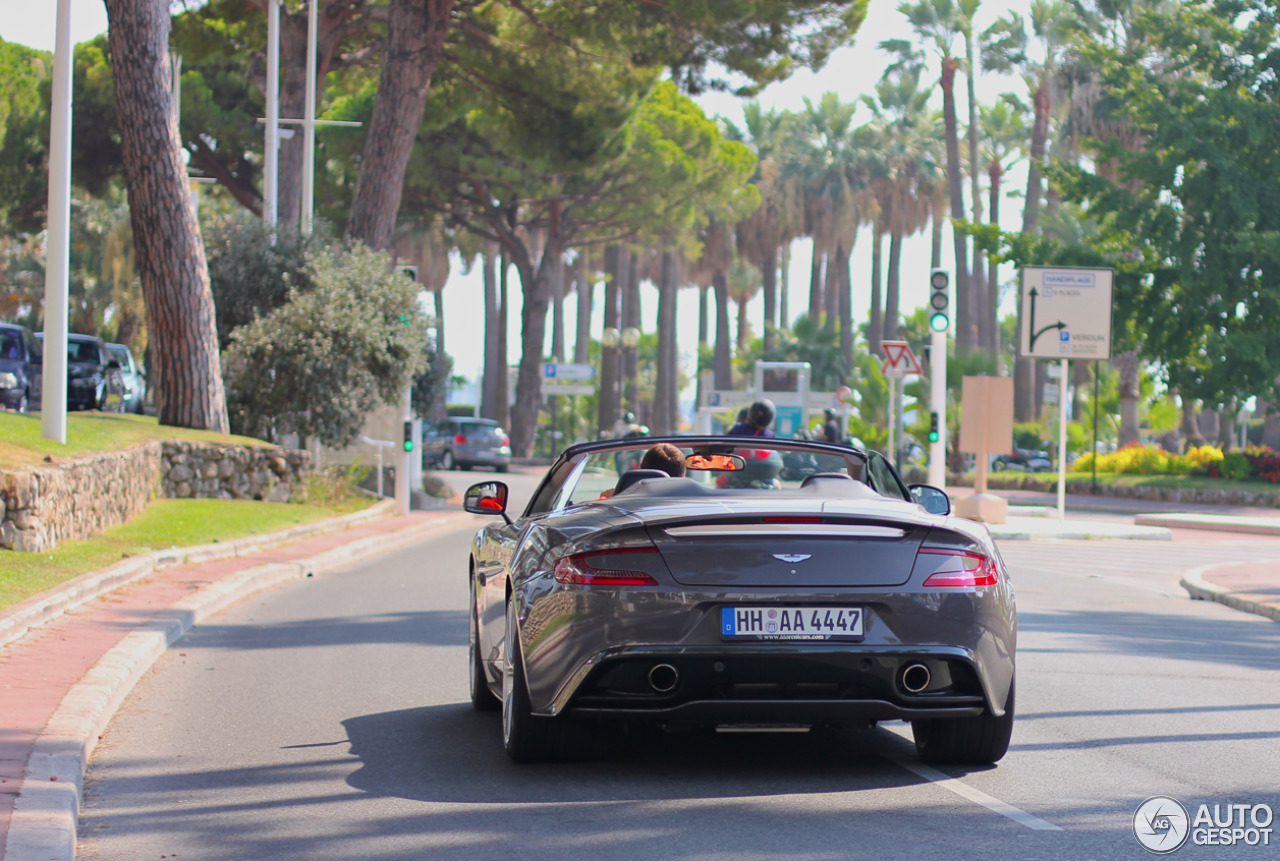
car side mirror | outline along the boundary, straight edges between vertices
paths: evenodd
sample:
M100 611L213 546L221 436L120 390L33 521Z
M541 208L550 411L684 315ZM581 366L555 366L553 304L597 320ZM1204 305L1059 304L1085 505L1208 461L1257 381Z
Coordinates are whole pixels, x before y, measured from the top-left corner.
M485 515L501 515L508 524L512 523L506 512L509 490L508 486L504 482L496 481L489 481L473 485L467 489L464 496L463 509L469 513Z
M930 513L944 516L950 514L951 510L950 500L945 491L931 485L911 485L909 489L913 499Z

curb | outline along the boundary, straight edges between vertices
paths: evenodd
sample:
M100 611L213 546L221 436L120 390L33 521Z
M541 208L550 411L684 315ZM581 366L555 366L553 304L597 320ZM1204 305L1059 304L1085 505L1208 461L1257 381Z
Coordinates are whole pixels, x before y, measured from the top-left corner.
M292 527L277 533L249 536L228 542L153 551L133 557L96 572L86 573L0 611L0 647L17 640L32 628L37 627L110 591L128 584L157 570L179 564L196 563L237 556L281 545L307 536L344 529L390 514L395 508L395 500L385 500L357 513Z
M1249 518L1223 515L1167 513L1165 514L1139 514L1135 516L1135 524L1151 526L1271 536L1280 536L1280 521L1266 518Z
M1246 598L1224 587L1204 579L1203 575L1213 569L1225 566L1220 563L1201 566L1186 573L1180 580L1180 584L1189 594L1193 600L1211 600L1241 611L1280 621L1280 608Z
M106 653L66 695L35 742L17 794L1 857L5 861L74 861L78 815L86 767L100 735L135 684L160 656L194 625L247 596L289 580L322 574L394 551L435 534L449 531L473 516L458 512L436 517L393 534L369 536L298 562L264 564L217 581L168 607L163 618L141 625ZM330 526L297 535L297 528L268 536L254 537L258 547L271 547L295 538L377 518L366 510L359 519L338 518L309 526ZM126 579L98 580L99 592L87 596L87 585L73 589L77 604L63 603L48 619L155 569L149 568ZM223 558L245 552L248 547L234 547L213 545L229 552L198 559ZM172 554L175 563L188 560L184 554Z

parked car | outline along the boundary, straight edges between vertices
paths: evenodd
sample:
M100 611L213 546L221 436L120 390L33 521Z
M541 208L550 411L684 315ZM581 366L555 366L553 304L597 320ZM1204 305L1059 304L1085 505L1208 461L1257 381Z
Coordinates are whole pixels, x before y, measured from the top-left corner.
M124 386L120 363L109 355L105 342L97 336L69 333L67 337L67 410L99 410L105 412L122 412L124 404L123 398ZM37 333L36 337L42 339L45 333Z
M910 720L919 757L934 763L995 763L1006 753L1014 720L1016 613L1010 575L986 526L952 515L945 491L925 485L908 487L883 455L819 442L767 438L671 437L585 443L567 448L551 467L522 514L507 511L508 486L498 479L472 485L463 497L466 511L496 516L472 541L467 570L470 584L468 672L472 704L478 710L501 710L503 747L516 762L578 756L612 726L629 723L753 732L870 725L882 720ZM778 459L796 451L839 462L841 469L741 488L718 479L743 473L762 450ZM617 453L668 442L686 453L683 478L647 468L616 472Z
M1022 449L1016 449L1012 452L994 457L991 464L991 469L995 471L1048 472L1052 470L1052 465L1045 451Z
M124 411L143 415L147 388L145 370L137 363L131 350L127 345L108 343L107 348L110 356L120 363L123 386Z
M22 413L40 409L42 394L42 354L39 341L24 326L0 323L0 408L11 410Z
M511 451L507 434L495 420L481 418L453 417L437 423L423 423L422 457L424 466L436 466L445 470L459 469L466 470L476 467L493 469L499 472L507 472L510 464Z

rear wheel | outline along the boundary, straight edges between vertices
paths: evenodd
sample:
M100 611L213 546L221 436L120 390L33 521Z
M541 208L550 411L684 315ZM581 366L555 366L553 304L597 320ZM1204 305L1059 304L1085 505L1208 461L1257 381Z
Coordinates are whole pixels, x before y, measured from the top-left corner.
M470 696L473 706L477 711L488 712L497 710L501 703L488 687L488 678L483 666L479 636L478 609L474 574L471 578L471 598L469 646Z
M441 456L440 461L440 468L443 470L450 471L454 469L456 465L453 454L450 450L446 449Z
M503 474L508 473L509 469L508 465L504 464L496 466L496 472Z
M1003 717L996 717L989 712L976 717L912 721L912 728L918 754L924 762L942 764L991 764L1000 760L1006 753L1010 742L1015 710L1015 687L1011 680Z
M516 623L514 603L509 601L507 609L507 622L504 642L502 716L503 741L507 754L516 762L536 762L556 760L564 756L566 744L566 721L561 717L539 717L532 714Z

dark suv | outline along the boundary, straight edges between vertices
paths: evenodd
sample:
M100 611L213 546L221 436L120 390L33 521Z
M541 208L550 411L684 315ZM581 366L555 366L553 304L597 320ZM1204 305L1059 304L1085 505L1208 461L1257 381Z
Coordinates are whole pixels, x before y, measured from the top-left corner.
M39 341L23 326L0 323L0 408L17 411L21 413L40 409L42 393L42 355Z
M109 355L104 341L96 336L69 333L67 337L67 410L99 410L105 412L122 412L124 407L124 387L120 364ZM36 337L43 339L43 332Z
M490 468L500 472L508 472L511 453L507 434L497 422L491 419L454 417L441 422L423 423L422 457L424 466L436 466L448 470L456 468L467 470L473 467Z

